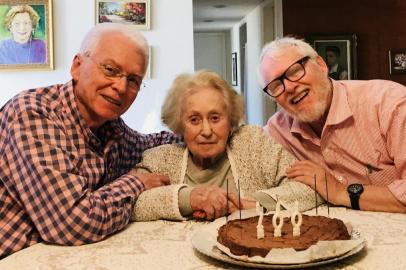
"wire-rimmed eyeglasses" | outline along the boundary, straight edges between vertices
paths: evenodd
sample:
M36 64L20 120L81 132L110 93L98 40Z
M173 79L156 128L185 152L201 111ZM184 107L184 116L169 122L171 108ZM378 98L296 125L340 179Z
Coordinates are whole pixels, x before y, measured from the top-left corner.
M306 72L304 65L310 58L310 56L306 56L289 66L283 74L279 77L268 83L263 89L264 92L274 98L280 96L285 90L285 86L284 81L285 79L292 82L296 82L303 78L305 76Z
M110 64L100 63L98 63L93 59L89 56L88 57L92 62L96 64L106 78L113 81L116 81L124 77L126 78L128 85L128 89L133 92L138 92L144 85L142 81L142 77L138 75L132 74L126 74L125 72L121 71L121 69Z

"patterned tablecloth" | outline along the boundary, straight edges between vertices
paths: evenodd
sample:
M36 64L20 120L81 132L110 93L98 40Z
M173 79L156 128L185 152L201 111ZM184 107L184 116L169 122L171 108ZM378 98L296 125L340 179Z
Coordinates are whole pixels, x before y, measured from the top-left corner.
M203 255L193 249L190 239L194 231L206 224L191 221L183 222L157 221L132 223L124 230L98 243L73 247L67 247L48 245L40 243L16 253L0 261L0 270L22 270L26 269L57 270L72 269L76 270L139 269L241 269L234 265L224 263ZM351 223L353 227L363 233L368 243L367 248L352 257L324 266L320 269L406 269L406 215L374 212L354 211L342 208L330 208L330 215ZM319 209L319 214L325 214L325 209Z

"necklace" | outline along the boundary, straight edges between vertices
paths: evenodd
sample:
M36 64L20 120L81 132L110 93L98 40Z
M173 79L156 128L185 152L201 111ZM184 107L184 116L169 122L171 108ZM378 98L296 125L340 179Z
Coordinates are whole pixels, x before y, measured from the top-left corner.
M21 46L16 42L13 39L12 43L13 45L14 59L15 60L14 63L17 64L30 64L31 62L30 55L31 57L32 38L30 38L27 43L28 44L29 42L28 56L25 52L26 47L24 46L27 44L21 44ZM20 47L21 48L18 53L19 53L21 57L20 58L18 54L17 56L17 51ZM27 55L26 57L24 56ZM16 45L17 43L17 47Z

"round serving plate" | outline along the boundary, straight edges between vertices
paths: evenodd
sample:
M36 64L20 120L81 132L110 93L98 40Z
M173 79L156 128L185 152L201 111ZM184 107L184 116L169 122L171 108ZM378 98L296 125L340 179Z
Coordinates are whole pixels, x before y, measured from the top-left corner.
M366 245L366 241L363 241L358 245L353 248L347 252L334 257L322 260L317 261L313 261L305 263L285 264L278 264L249 262L232 258L216 247L217 241L217 235L214 233L218 230L214 230L213 226L209 226L212 228L208 229L203 227L194 233L191 239L192 244L195 249L199 252L205 255L218 260L224 262L240 266L248 267L252 268L273 269L295 269L318 266L335 262L346 258L356 254L360 252ZM358 239L358 237L363 237L359 232L352 231L352 235L356 235Z

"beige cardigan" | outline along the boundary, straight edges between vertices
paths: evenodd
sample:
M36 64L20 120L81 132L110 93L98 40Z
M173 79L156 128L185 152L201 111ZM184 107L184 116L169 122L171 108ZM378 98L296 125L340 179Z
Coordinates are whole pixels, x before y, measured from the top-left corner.
M230 161L231 169L236 186L239 180L241 198L251 198L255 192L260 191L270 196L270 200L274 202L277 195L281 201L282 206L288 209L294 208L294 200L299 200L299 210L304 211L315 207L314 191L304 184L286 179L285 170L296 160L282 146L267 135L261 127L248 125L241 127L232 134L227 149L227 155ZM142 161L138 166L152 172L169 176L172 185L155 188L142 192L137 201L132 214L132 220L139 221L145 221L161 219L180 220L186 220L179 211L178 202L178 192L181 187L186 186L184 182L189 150L182 144L161 145L144 152ZM321 197L318 197L318 202L322 201Z

